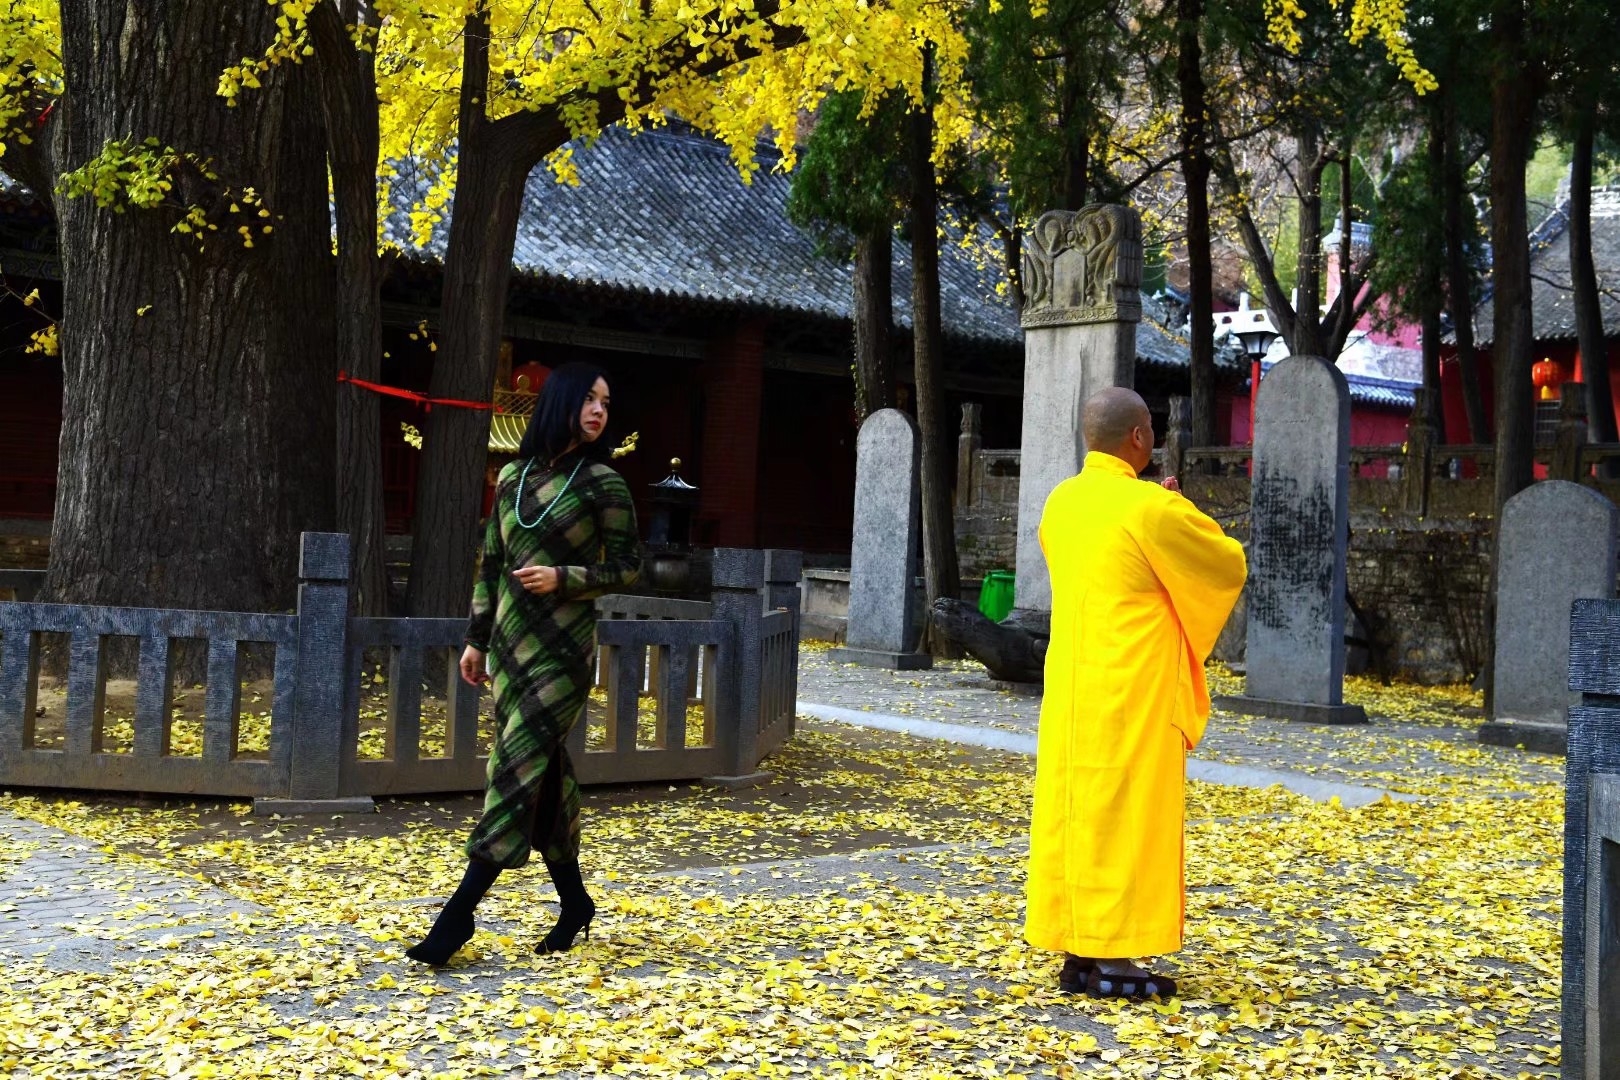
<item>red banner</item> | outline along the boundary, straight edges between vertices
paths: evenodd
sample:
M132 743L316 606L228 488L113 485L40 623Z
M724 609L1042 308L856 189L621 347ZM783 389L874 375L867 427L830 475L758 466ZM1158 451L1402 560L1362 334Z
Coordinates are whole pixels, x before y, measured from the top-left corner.
M425 411L430 411L436 405L450 407L502 411L490 402L481 402L443 398L433 398L417 392L359 379L349 376L346 371L339 371L338 382L351 384L370 391L411 401L422 405Z

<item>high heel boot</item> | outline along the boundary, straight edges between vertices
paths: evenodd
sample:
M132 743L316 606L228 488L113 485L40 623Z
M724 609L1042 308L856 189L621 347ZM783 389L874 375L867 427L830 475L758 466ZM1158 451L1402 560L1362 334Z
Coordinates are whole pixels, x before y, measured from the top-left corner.
M543 954L568 951L573 945L575 936L583 931L588 941L590 924L594 917L596 906L584 886L577 857L563 861L545 860L545 864L558 893L561 909L557 923L536 947L536 953Z
M426 938L405 952L409 959L434 966L443 966L474 934L474 910L499 875L501 869L494 864L470 859L461 883L446 903Z

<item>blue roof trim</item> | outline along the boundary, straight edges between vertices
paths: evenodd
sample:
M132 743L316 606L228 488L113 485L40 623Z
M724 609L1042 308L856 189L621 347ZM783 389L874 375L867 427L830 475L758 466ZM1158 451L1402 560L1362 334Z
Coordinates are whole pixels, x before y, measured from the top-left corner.
M1410 411L1415 405L1415 391L1421 384L1382 378L1343 371L1352 403L1377 407ZM1273 364L1267 363L1264 370L1269 371Z

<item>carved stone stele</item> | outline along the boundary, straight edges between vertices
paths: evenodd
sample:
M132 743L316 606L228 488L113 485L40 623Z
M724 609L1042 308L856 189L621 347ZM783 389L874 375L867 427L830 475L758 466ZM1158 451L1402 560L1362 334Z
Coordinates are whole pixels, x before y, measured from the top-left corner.
M1024 246L1022 273L1026 299L1020 323L1026 328L1141 320L1140 291L1142 268L1142 234L1140 217L1132 208L1116 205L1092 205L1077 211L1049 211L1038 220Z

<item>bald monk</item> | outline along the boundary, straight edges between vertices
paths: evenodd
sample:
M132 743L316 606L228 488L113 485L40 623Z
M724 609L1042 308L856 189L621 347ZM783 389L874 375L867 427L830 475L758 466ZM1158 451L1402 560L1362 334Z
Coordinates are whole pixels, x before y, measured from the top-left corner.
M1132 959L1180 950L1184 915L1184 754L1198 744L1210 709L1203 665L1245 582L1243 549L1180 493L1172 476L1159 485L1137 480L1150 461L1154 439L1149 411L1139 395L1113 386L1086 400L1081 424L1088 449L1082 472L1058 485L1045 504L1039 534L1052 582L1053 608L1041 714L1027 891L1026 940L1033 946L1067 954L1058 982L1064 992L1123 998L1170 997L1175 981L1137 966Z

